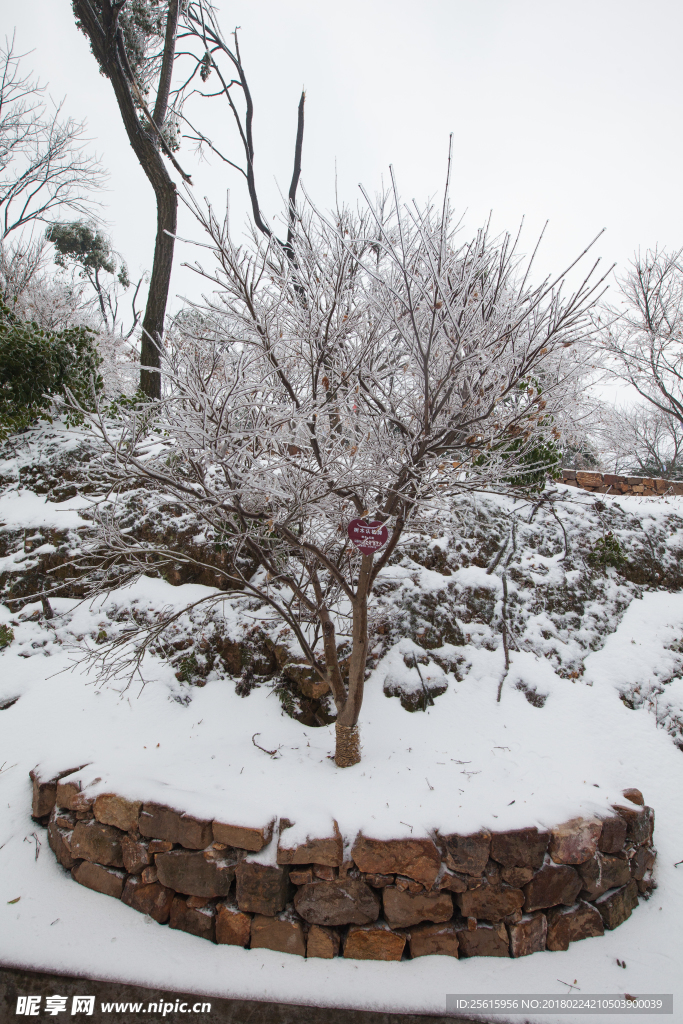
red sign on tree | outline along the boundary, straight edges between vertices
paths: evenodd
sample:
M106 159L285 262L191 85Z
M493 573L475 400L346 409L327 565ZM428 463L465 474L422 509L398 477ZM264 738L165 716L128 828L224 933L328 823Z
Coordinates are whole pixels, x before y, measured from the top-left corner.
M378 521L370 523L362 519L353 519L348 526L348 535L354 545L364 554L372 554L384 546L388 538L388 531L387 526Z

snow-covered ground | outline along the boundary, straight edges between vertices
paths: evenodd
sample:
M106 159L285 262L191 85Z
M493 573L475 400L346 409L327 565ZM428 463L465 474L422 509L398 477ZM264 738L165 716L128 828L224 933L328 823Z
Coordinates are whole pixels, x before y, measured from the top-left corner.
M69 668L75 656L66 639L95 630L103 619L101 609L56 599L54 628L26 620L14 628L16 640L2 656L0 703L19 696L19 701L0 713L2 726L0 955L1 962L231 996L436 1012L444 1011L446 992L565 992L565 981L585 992L672 992L683 1001L678 955L683 945L683 869L672 866L683 857L683 824L680 810L681 754L645 707L632 711L620 701L615 683L641 659L641 678L666 656L661 637L683 632L683 595L652 593L633 605L604 649L589 655L584 681L563 680L530 653L515 654L500 705L495 699L500 670L499 652L469 650L473 665L462 683L454 681L428 712L408 714L381 690L388 665L380 664L368 682L363 720L364 762L352 769L338 770L331 761L332 735L329 729L307 729L284 715L268 690L257 690L244 701L223 681L209 681L187 706L171 699L177 683L168 666L159 665L158 679L122 696ZM567 953L546 952L521 960L425 958L396 964L343 961L305 961L271 952L219 947L157 925L113 900L77 886L60 868L47 847L45 833L31 821L29 771L38 762L49 772L88 761L83 780L102 778L97 788L170 803L197 815L259 825L277 815L290 817L298 834L329 834L332 812L350 839L360 829L373 836L423 835L436 826L446 831L555 824L574 814L604 809L628 786L638 786L657 811L658 888L616 932L572 945ZM144 581L145 596L156 601L183 600L185 588L171 588L161 581ZM517 676L549 696L542 710L531 705L512 684ZM251 744L255 732L262 747L279 752L272 758ZM34 833L41 844L37 860Z
M447 993L566 993L573 984L581 993L674 993L674 1020L683 1001L679 956L683 945L683 863L683 816L679 810L683 756L667 730L683 709L679 649L683 631L683 594L643 589L623 612L608 619L605 637L582 648L570 634L560 643L582 658L583 674L571 677L544 647L541 612L529 621L526 636L539 632L536 648L513 650L500 704L495 701L504 666L501 646L481 644L475 625L458 651L458 677L431 661L420 666L424 678L438 676L448 687L425 712L410 713L383 692L386 678L411 681L403 656L413 654L414 640L390 639L368 679L361 721L364 761L351 769L338 770L331 759L334 728L309 728L284 715L276 694L264 684L242 699L230 680L210 673L203 688L179 683L172 665L149 654L145 662L146 686L102 685L78 663L99 632L121 629L121 611L181 607L209 591L196 585L172 587L161 579L146 579L95 603L55 598L53 620L30 618L41 604L27 605L18 616L0 605L0 624L11 625L15 639L0 655L0 836L0 963L226 996L431 1013L444 1013ZM159 925L114 900L77 885L59 866L47 846L46 833L30 819L30 769L37 765L47 774L87 762L83 783L129 797L164 802L196 815L256 826L282 815L295 823L288 838L330 834L333 817L350 842L359 830L376 837L424 836L436 828L444 832L554 825L575 815L602 811L620 798L624 787L638 787L656 811L657 889L617 931L571 945L567 953L544 952L522 959L426 957L400 963L306 960L273 952L215 945ZM40 495L13 489L0 497L0 522L10 527L81 526L77 500L53 504ZM619 499L624 511L656 523L665 512L683 512L683 499ZM454 587L488 587L497 601L501 581L474 565L454 572ZM527 559L541 580L554 570L550 559L533 550ZM530 702L517 683L546 699L541 708ZM222 607L229 628L236 606L226 599Z

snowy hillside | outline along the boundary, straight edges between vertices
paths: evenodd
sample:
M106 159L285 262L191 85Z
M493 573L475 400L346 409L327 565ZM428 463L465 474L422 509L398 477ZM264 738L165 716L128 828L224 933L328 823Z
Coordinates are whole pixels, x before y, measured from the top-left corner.
M51 601L54 617L46 617L40 599L17 603L16 598L42 592L51 574L65 579L64 564L88 549L90 530L87 493L97 495L97 477L87 478L87 442L50 428L29 432L21 449L6 447L0 469L0 580L7 602L0 607L0 736L1 955L3 962L219 994L442 1013L447 992L566 992L568 983L587 993L670 992L683 999L676 954L683 942L683 833L679 804L683 748L683 498L600 498L560 485L553 497L523 502L497 496L463 497L438 537L412 538L382 573L371 608L371 660L361 720L362 762L349 770L335 767L331 703L309 689L294 639L250 598L228 595L208 612L182 609L213 592L205 577L192 583L151 575L94 601L80 601L76 585ZM267 951L212 946L188 935L159 928L124 906L74 884L51 857L43 830L31 821L29 771L38 764L46 776L84 763L83 781L130 798L166 802L199 817L221 817L257 827L279 816L293 821L292 839L329 834L334 818L349 843L359 831L380 838L552 825L574 816L605 812L627 787L639 787L656 812L657 889L617 931L572 945L566 953L545 952L517 960L424 958L402 963L303 960ZM101 676L96 656L137 625L158 621L162 627L142 659L138 676ZM131 529L174 531L173 512L161 494L130 493ZM198 525L174 524L196 550L217 550ZM507 628L510 668L506 671L503 633Z

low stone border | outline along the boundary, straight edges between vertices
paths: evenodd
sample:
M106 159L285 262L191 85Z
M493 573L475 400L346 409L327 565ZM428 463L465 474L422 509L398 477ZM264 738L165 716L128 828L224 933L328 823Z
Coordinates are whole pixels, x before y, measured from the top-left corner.
M508 831L389 840L357 835L345 860L345 841L335 825L335 834L296 845L287 844L288 820L279 820L276 865L250 860L273 840L275 822L256 828L218 821L201 820L164 805L127 800L114 794L89 795L72 776L78 769L72 769L48 780L33 771L33 818L47 825L50 848L78 883L116 898L157 921L221 944L270 949L307 957L391 960L427 955L520 957L542 950L566 950L571 941L600 935L622 923L652 888L654 813L637 789L623 791L626 803L604 818L575 818L543 833L534 827Z
M605 474L598 472L562 469L563 483L570 486L575 486L595 493L640 495L648 496L683 495L683 482L657 478L628 477L611 474Z

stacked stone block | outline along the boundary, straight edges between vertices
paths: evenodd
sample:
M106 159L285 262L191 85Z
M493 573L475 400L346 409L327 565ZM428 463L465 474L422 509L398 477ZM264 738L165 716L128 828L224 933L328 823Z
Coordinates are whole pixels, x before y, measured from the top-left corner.
M578 471L563 469L563 483L596 493L650 496L677 495L683 495L683 482L656 478L631 477L588 471Z
M103 794L93 798L68 778L78 769L48 781L33 773L33 817L47 824L49 843L59 862L81 885L114 897L156 921L220 944L269 949L308 957L391 960L428 955L520 957L542 950L566 950L572 941L600 935L622 923L652 887L654 815L638 790L625 790L625 802L604 818L575 818L545 832L532 828L464 835L435 833L432 837L386 840L357 835L345 860L345 844L340 831L296 845L287 843L287 820L280 821L276 863L259 863L258 855L272 840L274 822L257 829L219 821L201 820L170 807Z

